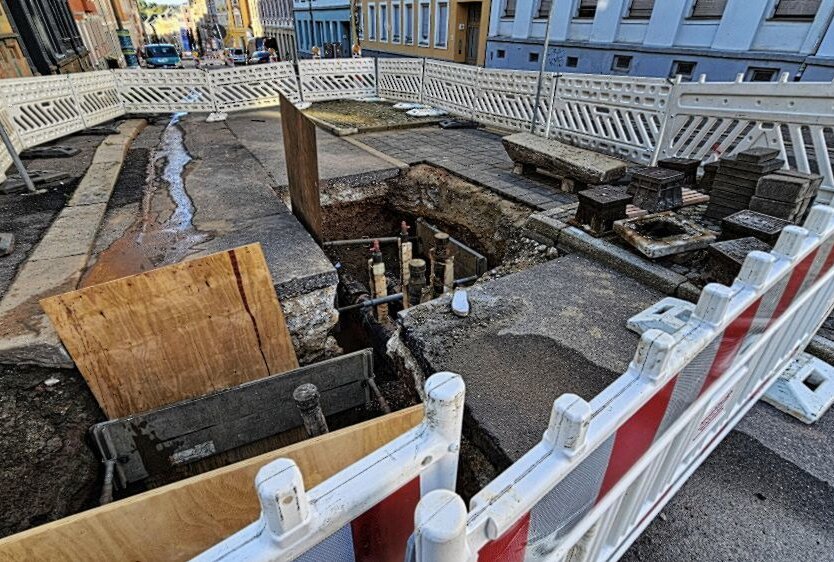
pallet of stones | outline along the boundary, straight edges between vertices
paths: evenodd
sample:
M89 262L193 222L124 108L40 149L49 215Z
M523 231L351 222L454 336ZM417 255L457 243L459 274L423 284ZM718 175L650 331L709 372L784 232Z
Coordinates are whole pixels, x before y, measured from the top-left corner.
M739 153L733 158L726 158L721 160L710 193L710 203L705 214L708 218L721 219L738 211L747 209L754 194L760 178L778 170L784 165L784 161L778 158L780 152L775 149L763 148L754 148Z
M823 178L816 174L810 174L789 170L780 170L762 177L757 184L756 190L750 201L749 209L796 223L800 222L804 217L820 186Z
M682 190L686 180L685 173L666 168L650 167L635 172L632 176L632 181L628 189L628 193L633 194L633 205L652 213L680 208L683 204Z

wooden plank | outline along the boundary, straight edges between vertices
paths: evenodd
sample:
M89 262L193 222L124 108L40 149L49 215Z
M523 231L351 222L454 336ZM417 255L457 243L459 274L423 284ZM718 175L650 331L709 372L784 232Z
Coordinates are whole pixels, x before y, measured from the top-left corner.
M312 121L296 108L293 103L281 94L280 104L283 138L289 190L293 213L307 229L316 241L322 242L322 224L319 185L319 175L317 157L316 128Z
M308 490L421 422L424 408L419 405L219 469L17 534L0 540L0 561L37 560L41 562L75 560L87 562L140 561L176 561L189 559L257 519L260 509L254 489L254 476L263 465L278 458L290 458L298 464Z
M255 442L303 425L292 395L299 385L309 382L316 385L321 395L322 409L326 417L365 405L368 400L368 379L372 378L373 352L366 349L273 376L249 382L211 394L173 404L155 410L97 424L92 431L104 458L119 459L117 470L122 485L169 473L174 466L189 463Z
M252 244L44 299L41 304L105 413L112 419L148 410L296 368L298 364L268 268L259 244Z

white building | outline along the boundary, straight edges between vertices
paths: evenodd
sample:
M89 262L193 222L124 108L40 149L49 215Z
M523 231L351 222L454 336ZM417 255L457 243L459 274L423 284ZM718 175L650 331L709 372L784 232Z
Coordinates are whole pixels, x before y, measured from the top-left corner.
M296 40L295 36L292 0L256 0L261 24L264 37L275 39L277 45L276 50L282 60L297 60Z
M555 2L551 24L547 71L670 77L679 74L686 79L694 79L705 73L710 81L731 80L741 73L748 80L776 80L782 72L788 72L793 80L831 80L834 76L834 0L495 0L492 5L486 63L488 67L524 69L538 69L551 1Z

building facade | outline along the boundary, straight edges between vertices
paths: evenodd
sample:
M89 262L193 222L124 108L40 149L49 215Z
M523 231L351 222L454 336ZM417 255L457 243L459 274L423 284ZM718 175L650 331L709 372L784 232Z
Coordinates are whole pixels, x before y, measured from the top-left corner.
M321 54L325 56L325 49L330 53L336 46L336 55L342 57L350 56L351 50L351 2L347 0L293 0L293 6L298 56L302 58L310 58L313 45L319 47Z
M88 53L66 0L10 0L6 2L7 14L17 31L33 72L43 75L85 71L92 69Z
M831 80L834 76L834 0L495 0L492 9L486 59L487 67L538 70L548 16L553 1L549 49L546 67L549 71L665 77L680 75L686 80L696 79L704 73L710 81L733 81L740 73L745 80L762 81L777 80L783 71L789 73L792 80Z
M124 60L116 32L117 26L113 11L109 0L69 0L68 3L83 41L87 48L92 66L97 69L105 69L117 66L124 67Z
M264 37L275 40L276 50L281 60L297 60L296 43L293 15L293 5L291 0L257 0L260 17L260 23Z
M248 43L254 36L251 24L251 20L249 0L226 0L227 4L227 12L228 16L227 31L224 41L226 47L231 47L247 49Z
M426 57L470 64L484 65L490 10L489 0L384 0L376 1L362 0L360 5L363 54L373 56L397 56Z
M29 63L22 49L16 29L7 15L5 3L5 0L0 0L0 79L24 77L32 75Z

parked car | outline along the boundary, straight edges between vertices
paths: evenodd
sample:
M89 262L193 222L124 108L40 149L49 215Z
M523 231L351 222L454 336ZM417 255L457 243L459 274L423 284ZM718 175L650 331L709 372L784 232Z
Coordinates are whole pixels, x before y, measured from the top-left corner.
M148 68L183 68L182 60L179 53L174 45L170 44L150 44L144 46L143 51L144 65Z
M227 64L232 65L247 64L247 58L246 54L244 50L240 48L226 48L225 52Z
M255 51L249 59L247 64L263 64L267 63L272 62L271 55L268 51L262 50L260 51Z

